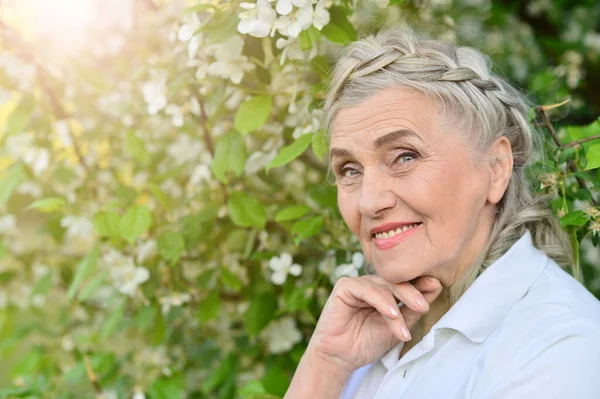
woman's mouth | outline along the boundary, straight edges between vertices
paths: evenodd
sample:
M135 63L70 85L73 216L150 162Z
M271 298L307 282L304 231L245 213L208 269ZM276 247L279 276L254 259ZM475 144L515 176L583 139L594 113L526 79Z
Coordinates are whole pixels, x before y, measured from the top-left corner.
M422 223L414 223L412 224L406 225L388 230L387 231L379 232L373 235L373 240L375 244L378 249L386 249L390 248L403 241L409 236L417 230Z

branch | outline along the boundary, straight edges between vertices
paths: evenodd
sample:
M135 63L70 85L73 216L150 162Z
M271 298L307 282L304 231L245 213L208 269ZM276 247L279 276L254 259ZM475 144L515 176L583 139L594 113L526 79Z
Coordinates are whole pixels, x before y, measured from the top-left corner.
M11 36L11 37L18 42L18 47L21 51L20 57L23 62L31 64L35 67L41 90L44 92L50 101L51 108L56 117L61 120L70 118L70 115L68 114L51 88L48 83L49 74L35 59L32 53L27 51L27 42L21 38L18 32L0 20L0 27ZM71 130L70 126L68 126L68 133L74 148L77 158L87 172L88 168L79 146Z
M542 118L543 123L542 126L546 127L549 131L550 132L555 143L558 147L562 149L564 147L561 141L550 120L547 114L546 109L544 106L537 106L536 108L538 113Z
M101 398L103 393L101 387L93 370L87 354L85 354L84 357L84 361L87 375L97 395L97 397Z
M215 152L214 143L210 134L210 131L208 127L208 116L203 101L196 97L200 107L200 116L195 115L197 114L191 113L191 114L196 121L199 122L202 128L207 148L213 158L214 158Z
M580 144L590 141L598 139L600 139L600 134L596 135L594 135L589 137L574 141L567 144L566 143L566 147L573 147Z
M562 143L549 118L546 111L548 107L544 106L537 106L536 108L538 113L541 117L543 122L541 125L547 128L550 132L554 140L559 149L563 149L567 147ZM576 180L580 187L587 191L589 195L592 205L597 206L592 193L582 178L576 176ZM572 159L568 159L567 166L570 171L574 173L578 171L576 166Z

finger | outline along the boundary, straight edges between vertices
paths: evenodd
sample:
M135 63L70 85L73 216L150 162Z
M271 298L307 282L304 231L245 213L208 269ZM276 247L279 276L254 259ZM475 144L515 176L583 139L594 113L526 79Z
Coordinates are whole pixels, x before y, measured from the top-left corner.
M440 293L442 292L443 288L440 282L434 279L434 280L415 282L415 288L424 288L424 291L421 291L425 299L429 304L436 300ZM424 312L420 311L416 311L405 306L401 308L401 312L409 328L413 327Z
M372 307L379 312L386 322L395 336L399 339L405 341L411 340L409 329L402 315L397 306L396 300L389 288L369 283L364 280L360 281L353 280L345 283L343 288L342 293L347 292L354 299L359 301L354 303L355 307ZM341 300L352 306L348 298L340 297Z
M409 282L403 282L395 284L388 284L394 295L406 306L402 306L402 308L408 307L413 310L419 312L425 312L429 310L429 304L422 293L415 287Z

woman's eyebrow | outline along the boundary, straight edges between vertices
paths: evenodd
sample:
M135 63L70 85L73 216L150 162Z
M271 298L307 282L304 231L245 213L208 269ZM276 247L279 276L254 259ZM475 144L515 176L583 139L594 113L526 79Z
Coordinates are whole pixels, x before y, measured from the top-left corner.
M336 148L332 148L330 151L329 159L331 160L335 157L346 157L351 158L353 154L349 151L345 149Z
M374 143L374 149L378 149L388 144L396 141L401 138L408 137L415 137L421 139L419 135L413 131L409 129L398 129L382 136L376 139ZM329 159L333 159L335 157L347 157L351 158L353 156L351 152L345 149L337 148L332 148L330 151Z
M408 137L413 137L420 138L415 132L409 129L400 129L395 131L388 133L376 139L374 143L374 149L378 149L384 146L401 138Z

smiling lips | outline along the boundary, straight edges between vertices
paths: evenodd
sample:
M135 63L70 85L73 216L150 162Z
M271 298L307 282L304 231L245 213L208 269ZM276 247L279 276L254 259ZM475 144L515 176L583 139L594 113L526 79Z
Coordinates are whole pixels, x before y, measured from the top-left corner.
M371 230L371 235L375 244L378 249L388 249L405 240L410 235L415 232L422 223L395 223L379 226Z

